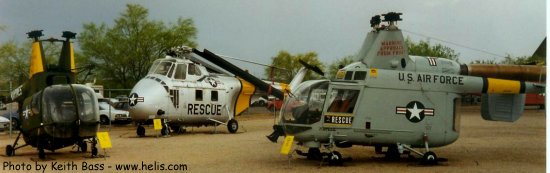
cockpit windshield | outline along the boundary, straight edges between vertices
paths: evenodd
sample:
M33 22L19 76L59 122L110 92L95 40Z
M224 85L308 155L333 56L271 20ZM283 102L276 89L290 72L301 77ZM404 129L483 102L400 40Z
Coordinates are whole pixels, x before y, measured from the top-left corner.
M282 119L284 123L303 124L312 124L320 121L327 92L329 82L325 80L317 80L315 81L308 81L304 82L297 87L296 91L293 92L294 96L289 98L288 99L283 107L283 115Z
M72 85L76 95L78 104L78 113L80 121L79 136L83 137L94 136L98 128L99 115L98 104L97 99L94 92L91 88L81 85Z
M158 74L162 75L167 76L173 72L175 68L174 61L160 59L155 61L149 70L148 74Z
M44 89L42 93L42 115L45 126L44 127L47 133L55 137L62 138L70 138L74 133L76 128L70 128L76 125L76 120L80 120L80 125L91 124L97 126L98 116L97 103L96 98L92 89L81 85L57 85L53 85ZM98 127L94 128L90 128L89 132L87 132L81 128L79 131L79 136L93 136Z
M74 96L71 89L70 85L53 85L44 89L42 97L43 119L44 124L46 132L56 137L65 138L71 137L73 133L72 128L60 128L64 126L68 127L78 119L76 112L76 107L73 102Z

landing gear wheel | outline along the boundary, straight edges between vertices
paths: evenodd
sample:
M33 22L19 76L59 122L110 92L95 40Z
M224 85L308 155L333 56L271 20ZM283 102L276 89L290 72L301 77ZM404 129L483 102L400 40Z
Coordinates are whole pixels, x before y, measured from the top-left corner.
M78 142L78 146L80 150L80 151L84 153L85 152L87 152L87 143L83 141L79 141L81 142Z
M46 158L44 149L38 149L39 152L38 153L39 158L41 159L45 159Z
M7 156L13 156L15 154L15 150L13 146L9 145L8 146L7 144L6 149L5 151Z
M140 137L144 137L145 135L145 128L143 126L139 125L137 128L136 132L139 138Z
M161 130L161 135L164 136L168 135L169 133L169 128L168 130L167 126L163 126Z
M322 160L322 156L319 148L310 148L308 149L307 158L309 160Z
M185 130L182 130L182 126L174 125L170 126L170 127L174 133L181 134L179 133L184 133Z
M339 166L343 165L343 161L342 156L339 152L335 151L331 152L333 153L329 153L329 161L328 159L329 165L337 166Z
M100 124L104 125L108 125L109 123L109 118L107 116L103 115L101 116L100 117Z
M98 153L98 151L97 147L93 147L91 151L92 158L93 157L97 157Z
M435 153L430 151L424 154L422 159L421 164L426 165L436 165L438 163L438 159Z
M234 119L232 119L228 121L227 126L229 132L232 133L236 133L238 129L238 122Z
M387 150L385 154L385 158L395 160L393 159L398 159L400 158L400 154L398 149L397 146L398 145L390 145Z

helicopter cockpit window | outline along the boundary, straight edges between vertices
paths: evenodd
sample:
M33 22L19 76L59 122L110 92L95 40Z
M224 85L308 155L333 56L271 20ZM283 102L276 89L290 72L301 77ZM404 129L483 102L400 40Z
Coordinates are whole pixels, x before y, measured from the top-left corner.
M97 121L96 110L97 105L93 98L94 93L90 90L81 86L74 86L75 91L77 95L79 111L79 117L81 121L90 122L95 122Z
M320 121L328 87L328 81L309 81L303 83L293 92L294 96L289 98L285 103L283 110L283 122L287 123L304 124L312 124Z
M327 111L327 112L344 113L353 113L358 97L359 93L359 90L341 89L333 89L330 95L330 105Z
M174 79L185 79L186 77L186 71L187 65L185 64L178 64L174 74Z
M156 68L159 64L161 60L156 60L156 62L155 60L148 71L148 74L154 73L154 72Z
M194 64L189 64L189 66L188 71L189 75L193 75L200 76L201 74L200 69Z
M152 67L152 69L154 68L156 69L152 72L155 74L165 75L170 74L172 73L168 73L174 70L173 69L173 63L168 61L160 61L162 62L158 63L156 67Z
M70 85L53 85L44 89L42 97L42 112L43 120L46 132L50 133L55 137L69 137L72 135L72 131L67 131L71 128L63 128L71 125L77 120L76 107L73 101L73 94Z

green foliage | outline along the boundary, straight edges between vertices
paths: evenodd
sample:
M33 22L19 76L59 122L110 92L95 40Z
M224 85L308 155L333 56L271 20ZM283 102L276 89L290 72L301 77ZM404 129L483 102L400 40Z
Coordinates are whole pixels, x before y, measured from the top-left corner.
M535 56L527 56L515 57L515 58L508 54L503 58L505 59L501 61L500 64L504 64L523 65L544 65L545 63L545 59L541 57Z
M407 37L405 41L408 47L409 55L423 56L436 57L444 58L452 60L458 62L458 59L459 53L457 53L452 49L448 47L441 45L442 44L431 45L429 41L425 41L421 40L417 43L414 42Z
M470 64L497 64L499 63L494 60L473 60L475 61L471 61Z
M353 62L353 56L351 55L347 56L346 56L335 61L329 65L329 73L328 71L329 78L333 78L336 74L339 69L343 66L345 66Z
M145 76L152 62L156 59L163 57L163 51L172 47L182 45L193 47L197 46L195 41L197 32L192 20L179 18L176 23L167 25L162 22L148 19L148 10L140 5L128 4L126 9L115 21L115 26L109 27L103 24L88 23L83 25L84 31L78 35L78 41L82 51L82 55L90 61L96 64L96 67L98 83L107 86L106 88L131 88L137 81Z
M512 57L512 55L508 54L507 54L502 61L498 62L494 60L475 60L469 63L472 64L501 64L520 65L545 65L545 60L543 57L533 56L528 56Z
M265 74L268 79L271 80L271 75L273 75L274 81L281 82L289 83L299 70L303 66L299 62L300 59L310 64L318 67L323 70L324 68L323 64L319 61L317 53L313 52L301 53L294 55L292 55L288 52L283 50L279 52L277 56L272 58L271 65L277 67L287 69L285 70L280 70L274 69L274 71L269 67L265 67ZM304 80L318 79L320 77L316 74L312 74L312 72L309 72L305 75Z
M31 46L32 42L30 40L20 45L16 41L11 40L1 45L0 46L0 69L11 69L4 72L6 73L0 73L0 86L7 86L9 81L13 82L12 83L13 87L16 87L22 84L29 79L29 67L31 50ZM61 44L56 44L48 42L42 42L46 63L47 65L52 64L56 64L61 50Z

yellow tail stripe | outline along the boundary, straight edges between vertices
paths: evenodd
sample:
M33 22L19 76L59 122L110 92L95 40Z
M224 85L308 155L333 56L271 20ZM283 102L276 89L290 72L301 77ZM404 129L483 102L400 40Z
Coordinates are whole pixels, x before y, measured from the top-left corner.
M509 80L497 79L491 78L487 78L488 84L487 92L489 93L506 94L515 94L520 93L521 85L520 81Z

